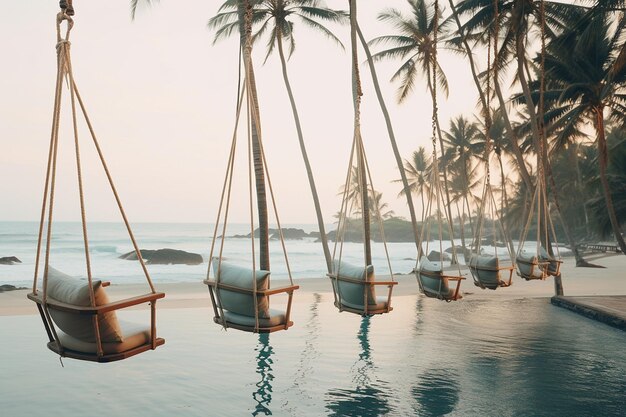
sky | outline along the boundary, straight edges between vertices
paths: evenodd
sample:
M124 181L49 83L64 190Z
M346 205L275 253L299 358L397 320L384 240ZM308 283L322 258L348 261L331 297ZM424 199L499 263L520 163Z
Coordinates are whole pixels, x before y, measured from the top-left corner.
M215 222L234 124L237 83L238 46L235 37L213 44L213 33L205 26L222 2L217 0L162 1L151 7L141 7L134 22L130 17L130 0L75 1L75 24L71 34L73 73L130 221L134 222ZM0 26L4 58L0 71L0 221L22 221L39 220L51 126L56 71L55 20L58 4L56 0L6 1L2 8L7 17ZM297 25L295 32L297 46L288 68L326 222L330 224L341 203L338 192L345 179L352 137L353 121L350 55L319 34ZM264 63L264 44L259 43L253 54L260 105L263 140L281 222L287 224L317 222L277 54ZM397 198L401 185L391 182L399 177L384 122L366 65L361 66L363 84L362 133L376 189L397 215L407 217L406 200ZM420 145L431 151L430 136L431 102L423 81L417 85L413 95L401 105L396 104L396 87L388 81L400 62L376 65L403 159ZM440 119L444 130L453 116L476 114L477 94L467 65L461 57L441 51L441 64L449 79L450 97L439 97ZM63 102L55 220L80 221L68 101ZM86 214L89 221L120 221L114 200L83 126L80 135L86 193ZM359 2L359 20L366 39L394 32L391 27L376 20L384 2L367 0ZM246 222L249 216L247 192L242 185L234 191L230 217L233 222ZM349 27L332 27L335 33L349 49ZM406 0L386 0L383 5L407 11ZM247 171L241 163L236 172L238 184L247 181ZM346 9L345 0L327 0L328 7Z

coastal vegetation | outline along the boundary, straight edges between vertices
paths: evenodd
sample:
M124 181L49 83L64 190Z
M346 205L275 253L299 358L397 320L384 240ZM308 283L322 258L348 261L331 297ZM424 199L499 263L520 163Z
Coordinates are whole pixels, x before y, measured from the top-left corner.
M382 6L378 18L390 31L363 42L376 87L380 87L375 71L375 62L394 59L400 64L390 81L397 86L397 101L402 102L421 87L426 90L436 111L438 95L445 97L449 88L445 69L437 59L437 49L464 55L476 89L477 113L457 115L450 120L440 122L435 116L437 146L436 151L444 186L446 218L453 219L455 237L465 240L473 236L481 202L480 189L487 162L493 165L491 172L499 201L500 215L514 239L524 227L538 176L544 179L549 203L544 214L554 219L557 239L575 248L581 241L612 240L626 253L623 229L626 219L626 48L626 2L622 0L555 1L540 0L407 0L388 7ZM287 61L295 49L294 28L296 24L310 27L342 48L342 42L332 30L339 24L348 23L347 12L330 9L320 0L227 0L209 22L216 39L240 33L246 65L251 66L248 49L264 38L267 50L266 60L277 51L315 206L322 242L326 235L312 169L306 152L305 139L287 69ZM401 171L399 197L407 197L412 222L404 221L390 213L383 216L389 240L405 240L403 228L423 224L426 199L430 190L431 150L417 146L412 154L403 158L396 154ZM387 122L391 143L397 148L396 140L382 95L377 94ZM371 201L376 208L386 207L381 194L376 194ZM251 9L250 27L245 29L244 6ZM354 188L353 200L358 201L358 188ZM133 14L139 0L131 1ZM529 227L532 232L537 221L531 221ZM378 210L373 210L372 219L377 219ZM323 242L328 261L327 243Z

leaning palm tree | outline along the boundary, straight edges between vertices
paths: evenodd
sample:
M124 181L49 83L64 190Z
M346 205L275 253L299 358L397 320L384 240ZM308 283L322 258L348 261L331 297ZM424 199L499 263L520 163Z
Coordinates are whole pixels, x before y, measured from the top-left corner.
M345 13L326 8L320 0L261 0L254 6L253 19L257 29L253 37L254 42L269 32L266 61L276 48L281 64L283 80L287 91L290 102L301 152L305 165L316 213L321 240L328 271L330 274L332 267L332 260L328 245L322 212L312 170L307 153L300 119L293 92L288 75L284 44L288 43L288 58L292 55L295 49L294 26L294 20L298 20L302 24L319 32L342 47L340 40L327 28L320 21L335 23L343 23L348 21ZM216 30L214 42L232 34L238 21L238 0L227 0L220 8L218 14L209 20L208 26Z
M372 57L374 61L386 59L400 59L404 62L392 77L391 81L397 81L401 84L398 89L398 102L403 102L414 89L418 76L425 74L428 91L430 92L434 109L436 105L436 92L439 87L447 96L448 90L448 81L436 58L438 45L445 45L446 23L439 24L440 10L435 10L435 4L427 4L426 0L407 0L412 12L408 18L400 10L393 8L386 9L377 16L379 20L390 24L397 30L399 34L380 36L370 41L370 45L392 45L387 49L377 52ZM448 182L446 168L441 166L444 180L448 220L452 220L450 198L447 182ZM442 133L437 118L436 127L441 153L444 153ZM436 79L438 85L433 85Z
M572 31L555 40L549 49L546 58L546 70L550 80L549 87L557 98L554 106L559 108L554 112L561 115L554 123L562 129L573 129L585 123L591 122L595 130L598 149L599 175L607 211L614 236L623 253L626 254L626 243L622 234L619 220L615 211L609 180L607 176L608 162L608 153L605 120L607 116L623 124L626 111L626 62L623 58L624 44L623 38L626 33L626 20L619 21L616 28L608 13L604 13L584 22Z

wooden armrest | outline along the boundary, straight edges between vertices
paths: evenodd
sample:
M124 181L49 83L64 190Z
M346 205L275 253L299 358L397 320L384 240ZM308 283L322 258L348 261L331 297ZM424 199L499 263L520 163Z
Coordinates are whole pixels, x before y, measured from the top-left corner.
M398 283L394 281L365 281L357 279L350 278L334 275L336 274L326 274L329 278L338 280L339 281L352 283L362 285L371 285L369 286L378 285L383 285L388 286L393 285L397 285Z
M212 280L204 280L203 282L207 285L216 289L221 289L240 293L245 294L253 295L255 290L251 289L243 288L226 284ZM292 292L295 290L299 289L299 285L289 286L272 288L265 290L257 290L256 292L257 296L267 296L279 293L286 292Z
M161 292L156 293L151 293L134 297L113 302L107 304L94 307L88 306L78 306L58 301L52 298L48 298L46 301L46 305L57 310L63 311L76 314L87 315L101 314L107 312L125 308L131 306L155 301L158 299L164 298L165 294ZM27 297L39 304L43 304L42 296L31 293Z
M395 281L367 281L363 284L370 285L387 286L391 286L396 285L399 283Z
M448 280L459 281L467 279L465 277L455 276L443 276L443 278L447 278Z
M265 290L257 290L257 294L267 295L267 296L280 293L291 293L296 290L300 288L299 285L291 285L289 286L272 288Z

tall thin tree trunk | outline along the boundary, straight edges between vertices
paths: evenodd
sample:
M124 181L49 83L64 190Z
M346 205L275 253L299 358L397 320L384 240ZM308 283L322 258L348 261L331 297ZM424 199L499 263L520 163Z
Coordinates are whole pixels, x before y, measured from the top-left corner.
M252 51L252 7L251 0L240 0L238 4L240 36L244 55L244 65L246 77L248 80L248 93L250 102L252 143L253 153L253 161L255 176L255 181L257 196L257 204L259 227L259 265L262 270L270 270L269 246L269 233L267 199L264 169L260 143L261 134L260 113L255 80L251 55Z
M503 119L505 123L506 136L511 144L511 148L517 164L520 175L526 186L527 190L533 190L533 182L526 166L526 163L524 159L523 154L519 146L518 139L513 128L507 111L506 110L506 104L499 84L499 80L494 79L494 87L499 103L500 107L502 110Z
M300 120L295 100L288 76L286 61L284 54L282 39L282 32L278 29L277 38L277 43L281 63L283 79L290 101L301 152L304 162L314 204L315 208L322 246L327 266L328 273L332 273L332 261L327 238L322 212L311 166L309 160L305 144Z
M418 258L422 251L417 220L411 191L396 140L395 135L388 110L383 97L375 67L369 47L357 23L357 33L366 55L368 64L377 98L386 123L387 130L393 152L401 178L406 198L412 224L415 243L418 251Z
M622 235L620 225L615 212L609 183L606 174L608 162L608 152L605 134L603 107L594 109L596 118L595 123L597 134L599 153L599 159L600 177L609 217L615 238L623 254L626 254L626 243Z

